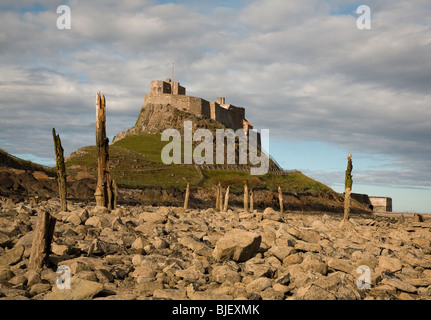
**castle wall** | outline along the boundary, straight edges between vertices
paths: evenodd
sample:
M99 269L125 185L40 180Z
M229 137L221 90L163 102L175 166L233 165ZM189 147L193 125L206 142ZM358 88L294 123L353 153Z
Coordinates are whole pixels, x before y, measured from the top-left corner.
M222 106L216 102L210 102L211 118L225 125L227 127L236 130L243 127L243 120L245 116L245 109L241 107L237 107L230 105L226 105L226 108Z
M203 99L195 97L182 95L170 94L156 94L150 93L145 96L144 104L150 103L155 104L169 104L179 109L185 110L198 115L202 115L210 117L210 103Z
M144 104L150 103L155 104L169 104L179 109L186 110L197 115L202 115L215 120L223 124L227 127L236 130L243 127L243 120L245 116L245 109L241 107L237 107L230 105L226 108L215 102L210 102L204 99L196 97L182 95L172 94L153 93L151 92L145 96Z

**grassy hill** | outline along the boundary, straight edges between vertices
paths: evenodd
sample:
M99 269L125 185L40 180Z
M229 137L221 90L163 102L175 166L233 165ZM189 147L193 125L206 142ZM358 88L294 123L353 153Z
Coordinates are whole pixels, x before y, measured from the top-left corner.
M128 136L111 145L109 150L111 175L119 185L127 187L138 187L142 188L155 186L184 188L189 181L192 186L208 188L220 182L223 187L230 185L232 191L242 189L245 182L252 188L263 188L271 190L276 190L280 184L284 192L305 192L319 194L329 194L335 192L325 185L306 176L300 172L294 172L287 175L269 173L260 176L250 175L249 171L200 169L192 165L165 165L161 159L161 151L168 142L161 141L161 134L140 134ZM67 171L73 175L83 170L95 175L97 170L97 153L96 146L87 146L72 154L66 162Z
M10 168L23 170L34 171L40 171L45 173L49 176L55 176L55 169L51 168L26 160L21 159L12 155L1 149L0 150L0 166Z
M183 137L184 132L183 127L185 119L192 121L194 133L196 129L204 128L211 130L214 134L216 129L227 129L223 125L211 119L201 116L197 116L169 105L157 105L149 104L143 106L138 119L133 127L118 134L109 148L109 169L118 186L136 190L143 189L141 193L134 193L129 199L135 201L144 200L150 203L160 204L161 199L170 198L171 203L180 204L183 200L185 188L188 182L194 190L192 202L196 205L202 205L206 207L214 202L214 188L219 182L223 188L229 186L232 193L232 203L241 207L243 187L245 183L256 192L255 203L263 208L269 206L278 207L278 185L282 188L284 197L290 210L303 210L343 212L343 197L327 186L297 171L286 174L275 174L279 169L276 163L269 161L270 171L264 175L250 175L250 167L241 165L216 169L206 166L185 165L181 164L166 165L162 162L161 155L162 150L169 142L161 140L161 134L164 129L171 128L177 129ZM97 176L97 151L96 146L88 146L75 151L66 160L66 167L69 175L73 176L82 170ZM361 212L369 210L353 200L352 205ZM194 143L193 147L199 145L200 141ZM238 153L238 142L235 147ZM180 150L184 151L182 143ZM165 193L161 192L160 188L164 189Z

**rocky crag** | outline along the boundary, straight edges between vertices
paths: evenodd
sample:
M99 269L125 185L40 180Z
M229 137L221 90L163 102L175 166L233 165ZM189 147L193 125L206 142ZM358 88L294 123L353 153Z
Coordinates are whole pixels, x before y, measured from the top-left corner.
M67 204L71 212L61 212L59 201L53 199L37 203L0 201L0 299L88 299L99 300L122 299L190 299L194 300L239 299L329 299L367 300L372 299L431 299L431 224L428 219L418 223L409 218L401 220L370 215L356 215L340 229L341 214L302 214L287 212L281 214L270 208L247 213L234 208L225 212L217 212L212 209L195 209L185 210L179 207L122 206L110 212L105 208L78 202ZM29 258L33 235L38 214L47 210L57 219L48 266L38 273L28 269ZM61 272L56 273L57 269L65 270L66 265L71 274L70 289L59 289L56 284ZM358 289L358 278L363 284L370 280L369 288Z

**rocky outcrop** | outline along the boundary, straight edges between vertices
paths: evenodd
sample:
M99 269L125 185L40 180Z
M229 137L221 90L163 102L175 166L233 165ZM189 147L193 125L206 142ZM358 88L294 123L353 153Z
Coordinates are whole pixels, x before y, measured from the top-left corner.
M180 207L121 206L111 212L105 208L78 202L68 204L71 212L60 212L60 201L50 200L35 204L0 201L0 299L89 299L100 300L123 299L274 299L278 300L289 299L431 299L431 224L427 218L422 222L415 222L408 216L402 224L395 219L376 216L368 217L352 216L350 228L340 228L341 214L323 214L317 215L286 212L277 216L270 210L245 213L241 210L216 211L212 209L184 209ZM50 212L57 220L48 266L39 272L27 269L37 215L41 210ZM59 270L70 270L70 289L57 287L59 276L65 276Z
M58 196L58 184L56 178L51 178L38 172L10 169L5 170L0 170L0 195L2 196L22 198L27 197L32 197L49 198ZM77 199L87 199L94 198L95 180L82 174L80 178L78 179L69 178L67 182L67 197Z
M150 103L144 105L142 108L136 123L133 127L119 133L113 138L112 143L113 144L122 139L128 136L142 133L149 134L161 134L166 129L171 128L176 129L183 133L185 119L193 122L193 130L199 128L214 129L222 129L225 127L216 121L202 116L198 116L192 113L178 109L174 106L163 104L154 104Z

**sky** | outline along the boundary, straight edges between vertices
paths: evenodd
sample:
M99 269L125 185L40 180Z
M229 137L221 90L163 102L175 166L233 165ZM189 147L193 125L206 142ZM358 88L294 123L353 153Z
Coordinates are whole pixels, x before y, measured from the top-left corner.
M258 129L270 129L270 153L284 169L296 169L342 193L348 153L353 155L353 192L392 197L394 211L431 213L431 2L427 0L398 1L390 0L358 1L318 0L199 1L195 0L63 1L33 1L1 0L0 10L0 147L14 155L46 165L54 165L52 127L60 134L66 156L80 147L95 144L95 100L97 91L102 91L107 100L107 133L110 138L134 125L152 80L162 80L171 77L173 61L175 65L174 79L187 88L187 94L213 101L219 96L226 96L226 103L246 107L246 119ZM60 4L69 6L71 14L71 29L57 29L57 19L62 15L56 11ZM356 22L363 15L355 10L361 5L369 6L371 29L359 29Z

